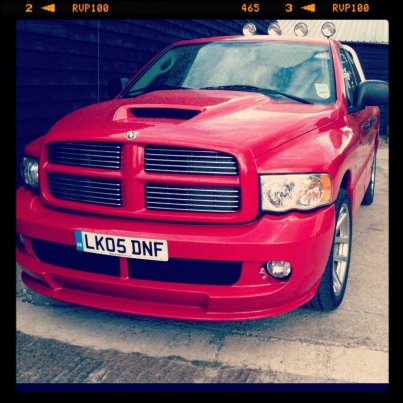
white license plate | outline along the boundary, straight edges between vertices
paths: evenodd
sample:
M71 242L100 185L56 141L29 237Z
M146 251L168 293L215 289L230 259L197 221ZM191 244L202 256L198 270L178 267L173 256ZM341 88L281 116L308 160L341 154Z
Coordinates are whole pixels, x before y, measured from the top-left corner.
M77 230L74 231L75 236L76 248L79 251L130 258L149 260L168 261L168 246L167 241L153 239L135 238L94 233Z

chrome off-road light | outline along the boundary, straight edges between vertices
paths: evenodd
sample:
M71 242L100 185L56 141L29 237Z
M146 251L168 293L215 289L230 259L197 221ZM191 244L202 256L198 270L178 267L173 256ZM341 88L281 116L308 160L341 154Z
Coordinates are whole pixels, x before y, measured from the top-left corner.
M282 33L281 29L278 23L271 23L268 28L268 34L274 36L280 36Z
M331 22L326 22L322 25L321 30L322 34L328 39L335 34L336 30L336 29L335 25Z
M243 30L243 35L246 36L251 36L255 35L256 31L256 26L252 23L248 23L244 25Z
M295 35L299 37L303 37L307 35L308 31L308 27L305 23L301 22L300 22L295 25L294 30Z

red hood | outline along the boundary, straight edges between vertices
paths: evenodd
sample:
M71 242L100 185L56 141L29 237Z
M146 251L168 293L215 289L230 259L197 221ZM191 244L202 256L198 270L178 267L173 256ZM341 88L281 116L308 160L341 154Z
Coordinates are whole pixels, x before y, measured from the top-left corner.
M157 91L133 98L113 100L97 104L77 110L58 121L49 131L47 140L100 140L106 137L113 140L126 141L126 132L130 130L140 131L135 142L147 144L154 143L201 147L249 148L256 156L311 130L328 124L334 120L337 108L323 105L313 105L291 102L275 101L263 95L249 92L243 92L208 90L165 90Z

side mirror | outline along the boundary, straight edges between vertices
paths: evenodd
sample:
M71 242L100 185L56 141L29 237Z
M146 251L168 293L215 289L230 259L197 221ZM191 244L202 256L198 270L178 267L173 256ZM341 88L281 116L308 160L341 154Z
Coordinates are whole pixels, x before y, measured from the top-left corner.
M108 81L107 86L107 91L108 97L113 98L115 98L117 94L119 94L129 81L130 80L126 77L121 77L123 78L113 78Z
M379 80L366 80L359 83L355 90L354 97L354 106L364 107L365 106L373 106L380 105L388 103L389 95L389 86L387 82Z

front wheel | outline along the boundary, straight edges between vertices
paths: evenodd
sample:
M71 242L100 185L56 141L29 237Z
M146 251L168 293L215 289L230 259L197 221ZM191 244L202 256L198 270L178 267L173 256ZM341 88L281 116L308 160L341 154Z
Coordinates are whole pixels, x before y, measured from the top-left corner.
M330 311L336 309L342 302L346 288L350 263L352 232L352 227L351 204L347 193L344 189L340 189L338 196L335 202L336 216L336 222L333 243L327 264L318 289L313 299L308 303L308 307L319 310L326 311Z

